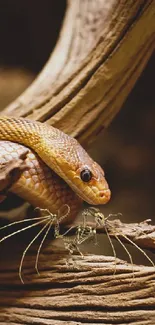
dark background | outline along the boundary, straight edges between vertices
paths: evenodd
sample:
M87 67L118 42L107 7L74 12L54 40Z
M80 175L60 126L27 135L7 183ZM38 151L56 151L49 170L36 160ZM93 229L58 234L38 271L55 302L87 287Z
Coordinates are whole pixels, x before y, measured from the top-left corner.
M121 111L107 130L101 134L90 150L93 157L104 167L106 175L112 191L112 201L103 208L104 214L122 212L122 221L142 221L150 217L155 223L155 195L154 191L155 181L155 111L154 107L155 99L155 83L154 79L155 69L155 56L152 56L143 73L125 103ZM11 0L0 0L0 109L2 109L21 93L33 80L37 74L43 67L56 43L64 14L66 6L66 1L62 0L53 1L51 0ZM104 253L101 241L100 246L100 252ZM7 203L1 206L1 208L6 207Z

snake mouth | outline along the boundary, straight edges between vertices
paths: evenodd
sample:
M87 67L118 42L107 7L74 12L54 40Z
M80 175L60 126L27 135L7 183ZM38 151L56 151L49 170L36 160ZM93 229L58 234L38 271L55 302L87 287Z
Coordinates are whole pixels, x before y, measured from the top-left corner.
M110 200L111 196L111 192L109 188L104 190L103 190L99 192L99 199L98 197L99 202L101 201L101 203L98 203L99 204L104 204L108 202Z
M109 188L102 190L98 191L98 193L94 193L92 190L91 192L89 187L88 189L84 191L81 194L81 191L78 191L78 196L83 200L89 204L94 205L100 205L105 204L110 200L111 196L111 192Z
M99 191L98 196L97 194L94 198L93 196L92 199L87 198L87 202L90 204L97 205L105 204L110 200L111 196L111 191L108 189L104 189L106 190Z

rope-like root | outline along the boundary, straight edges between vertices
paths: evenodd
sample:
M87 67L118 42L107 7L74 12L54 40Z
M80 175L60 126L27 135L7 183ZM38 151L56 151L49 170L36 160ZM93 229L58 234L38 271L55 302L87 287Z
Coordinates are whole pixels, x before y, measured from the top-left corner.
M37 252L35 264L35 268L37 273L39 274L38 267L38 262L41 249L46 238L53 224L54 224L55 239L56 238L63 237L60 235L59 228L59 224L63 219L67 217L70 212L70 208L68 205L64 205L67 206L67 212L63 215L62 215L60 210L58 211L58 215L56 214L52 214L49 210L36 208L37 209L42 213L45 214L44 216L31 218L19 221L12 222L11 224L0 227L0 230L4 230L13 226L27 223L31 221L38 221L33 224L27 226L17 230L7 235L0 239L0 243L11 237L12 237L22 232L42 224L44 223L45 224L42 228L37 234L30 242L27 246L22 255L22 256L19 267L19 277L22 283L24 283L22 276L22 268L25 256L27 252L32 245L39 236L46 230L46 231L42 239L38 249Z
M40 274L38 270L38 262L41 249L46 238L50 230L53 223L54 222L50 220L46 225L46 228L49 224L49 226L46 231L44 236L39 246L36 257L35 266L36 271L39 276Z
M125 235L121 233L119 235L123 237L130 243L138 249L147 259L154 268L155 266L155 264L150 257L146 254L144 250L142 249L128 237Z
M106 218L97 208L91 207L89 209L85 209L82 214L83 216L83 221L82 225L75 226L71 226L64 234L60 234L60 229L59 225L62 220L67 217L70 212L70 208L68 205L64 205L68 208L66 214L62 215L60 209L57 214L52 214L49 210L45 209L41 209L37 208L43 214L42 216L24 220L20 221L16 221L8 225L1 227L0 230L3 230L11 227L15 225L18 225L32 221L35 221L35 223L22 228L11 233L7 235L0 239L0 243L9 238L17 234L42 224L45 223L41 229L37 234L30 242L27 246L22 255L19 268L19 277L22 283L24 283L22 276L22 269L25 256L27 252L32 245L39 236L45 231L45 234L44 234L37 251L35 263L35 269L39 276L38 266L38 262L41 249L47 237L52 225L54 225L54 235L56 239L60 238L63 239L64 245L71 255L75 252L77 252L83 257L82 253L79 246L85 242L93 239L97 244L96 235L98 226L103 226L111 246L115 262L114 271L113 276L116 272L116 268L117 260L116 251L110 236L114 236L115 238L120 244L128 255L133 270L132 274L134 280L134 272L133 261L132 257L130 253L120 238L121 236L140 251L155 268L155 265L149 256L135 243L127 236L122 233L107 223L110 216L117 216L111 214ZM87 225L87 219L90 215L94 217L96 226L95 227L91 227ZM75 228L75 235L73 239L68 236L69 232Z
M24 251L22 255L21 262L20 260L19 272L19 276L22 283L24 284L24 282L22 276L22 268L25 256L28 250L32 245L36 239L40 236L42 232L46 229L50 222L51 225L51 220L47 222L48 223L43 226L43 227L37 234L30 242ZM43 220L42 223L44 222Z
M71 256L74 252L78 252L83 258L83 254L80 249L79 246L85 242L89 240L95 239L95 243L97 242L96 239L96 229L93 228L85 224L85 220L82 221L84 221L83 224L76 227L76 233L74 237L74 239L70 239L70 238L66 236L75 226L70 227L61 237L63 238L65 249L67 249Z
M106 234L110 243L111 249L112 247L113 255L115 260L114 271L113 275L115 275L116 271L116 263L117 265L116 260L117 256L116 255L116 251L111 239L107 228L106 223L104 224L105 228Z
M33 221L37 219L41 219L42 220L35 223L25 227L14 232L8 235L7 235L0 239L0 243L9 238L28 229L32 228L44 222L45 218L46 219L50 217L39 217L41 218L37 218L29 219L29 221L30 221L34 220ZM23 223L28 221L28 219L25 220L16 222L14 222L8 225L1 228L0 229L0 230L6 228L10 227L16 224Z
M120 244L126 252L129 258L130 262L132 266L132 270L133 278L134 280L134 272L133 261L132 256L126 247L120 239L115 233L114 235L115 237Z
M133 261L132 257L130 253L119 237L120 236L122 237L131 244L139 250L147 259L151 264L154 268L155 267L155 263L152 260L143 249L142 249L134 242L127 236L110 225L107 225L107 220L111 217L117 216L118 218L118 215L122 215L121 213L115 214L111 214L106 217L96 208L92 207L91 208L87 210L88 215L89 213L95 218L96 224L100 226L104 226L105 230L111 244L111 248L112 247L115 259L116 259L116 253L113 245L110 238L110 236L108 233L110 229L110 234L114 236L124 249L128 255L129 257L130 262L133 269ZM134 273L133 276L134 278Z
M97 229L97 226L104 226L107 237L109 241L110 245L112 249L113 254L115 262L113 275L115 275L116 271L116 263L117 265L116 259L117 261L116 251L112 241L109 234L106 223L106 219L102 213L98 209L94 207L90 207L90 208L84 210L82 214L83 216L83 225L87 224L86 223L87 218L89 215L93 216L94 219L95 217L96 227ZM96 230L95 228L94 230Z
M69 252L71 254L75 253L73 252L77 252L82 256L83 256L82 252L80 250L79 246L86 241L92 239L92 238L96 240L97 227L100 226L104 227L104 228L112 249L115 262L114 271L113 275L115 275L116 271L116 267L117 261L116 251L112 241L110 235L113 235L123 248L127 254L129 258L132 268L133 280L135 276L134 271L134 265L133 261L132 256L125 245L119 237L120 236L124 237L128 242L134 246L146 257L153 267L155 267L155 265L149 256L136 244L129 238L107 223L107 220L111 217L122 215L121 213L115 214L111 214L106 217L99 211L99 209L92 207L89 208L84 210L83 210L82 214L83 218L83 224L78 226L77 229L76 234L73 240L66 236L73 227L69 228L61 237L63 238L65 247ZM96 226L93 228L89 226L87 226L87 218L92 215L95 219Z

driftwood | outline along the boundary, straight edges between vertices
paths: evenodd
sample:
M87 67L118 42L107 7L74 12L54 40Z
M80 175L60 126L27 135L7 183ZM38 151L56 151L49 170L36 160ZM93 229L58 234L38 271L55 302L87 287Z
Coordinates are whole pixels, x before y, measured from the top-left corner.
M86 147L93 141L103 128L107 126L119 110L145 66L154 49L155 31L155 8L154 1L132 0L96 0L74 0L69 2L65 19L58 43L54 52L43 70L34 83L13 103L3 110L2 114L27 117L49 123L78 138ZM20 283L18 275L18 267L23 248L23 240L19 239L14 242L10 240L1 246L0 285L0 324L91 324L129 324L136 325L155 324L155 272L154 267L132 265L115 258L96 255L77 256L73 255L74 262L66 264L67 252L49 244L40 256L40 277L34 272L35 250L28 254L27 261L24 267L24 275L25 285ZM150 234L145 231L146 240L142 247L154 248L154 238L149 245ZM147 221L144 226L149 228ZM126 229L130 232L130 226ZM154 228L151 233L153 237Z
M151 224L151 219L144 220L143 222L137 223L125 223L123 222L119 219L115 219L111 221L110 220L106 221L106 227L110 237L115 238L116 234L123 242L127 242L127 241L123 236L123 235L128 237L129 238L140 247L155 252L155 226ZM91 229L96 229L97 234L102 234L102 233L106 234L105 223L101 226L96 226L96 223L92 222L87 222L87 226L93 228ZM75 234L76 228L79 224L74 223L74 228L70 230L70 235ZM69 231L69 226L65 229L65 231Z
M18 99L4 110L2 114L27 117L37 120L46 121L50 124L61 129L65 132L78 138L83 144L87 145L94 140L99 133L107 126L119 110L134 85L149 59L155 47L155 11L154 0L108 0L79 0L75 1L69 1L68 8L58 43L54 52L43 70L36 80L32 84Z
M26 164L23 162L25 161L28 150L23 148L23 153L20 155L19 155L18 159L14 159L11 161L7 163L1 162L0 160L0 202L2 201L3 197L3 196L7 195L7 192L10 188L20 177L22 173L25 169L26 168Z
M3 263L0 269L0 322L6 324L86 324L90 323L97 324L131 324L137 325L154 324L155 318L155 269L152 267L138 266L129 264L117 259L116 272L114 276L115 264L115 259L112 257L108 257L96 255L88 255L83 258L79 256L74 256L74 261L69 265L65 264L67 256L65 252L55 247L49 246L40 257L39 267L40 273L39 277L34 271L34 251L29 254L25 267L24 274L25 286L19 282L17 266L19 263L19 254L16 253L13 259L9 262L10 257L8 251L8 258L3 258Z

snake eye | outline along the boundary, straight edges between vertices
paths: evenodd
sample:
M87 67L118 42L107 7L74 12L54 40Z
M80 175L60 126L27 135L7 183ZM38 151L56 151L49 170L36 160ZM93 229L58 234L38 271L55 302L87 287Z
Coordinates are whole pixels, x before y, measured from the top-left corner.
M81 180L85 182L89 182L91 180L92 176L92 174L90 170L89 169L85 169L83 170L82 170L80 174Z

